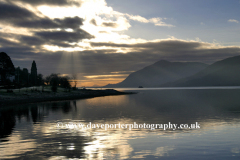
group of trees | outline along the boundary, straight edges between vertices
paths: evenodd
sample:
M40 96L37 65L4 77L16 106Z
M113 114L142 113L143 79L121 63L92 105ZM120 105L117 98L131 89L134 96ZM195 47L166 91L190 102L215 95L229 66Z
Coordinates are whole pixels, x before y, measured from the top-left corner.
M46 85L48 85L52 86L52 91L55 92L57 91L57 87L61 87L69 90L71 87L71 86L70 82L71 78L67 76L60 76L60 74L53 73L50 75L45 77L44 81Z
M18 87L27 87L32 86L34 85L39 86L44 84L44 79L42 74L37 74L36 79L37 80L33 82L33 78L31 74L29 74L27 69L26 68L22 69L20 67L16 67L18 68L15 68L15 78L14 82L20 86Z

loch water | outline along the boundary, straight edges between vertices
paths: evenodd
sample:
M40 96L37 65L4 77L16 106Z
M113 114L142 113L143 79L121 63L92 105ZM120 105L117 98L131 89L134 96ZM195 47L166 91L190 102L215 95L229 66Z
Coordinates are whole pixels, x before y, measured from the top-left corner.
M51 160L66 159L169 159L174 160L199 159L210 160L214 159L221 160L240 160L240 88L232 87L209 88L199 87L197 88L165 88L119 89L127 91L137 91L138 94L99 97L70 101L49 102L10 106L0 108L0 159L47 159ZM183 124L191 125L196 123L200 126L196 128L155 128L147 128L152 124L176 124L179 126ZM131 128L118 127L98 128L91 125L96 124L102 125L118 124L142 124L141 128ZM82 129L79 124L87 127Z

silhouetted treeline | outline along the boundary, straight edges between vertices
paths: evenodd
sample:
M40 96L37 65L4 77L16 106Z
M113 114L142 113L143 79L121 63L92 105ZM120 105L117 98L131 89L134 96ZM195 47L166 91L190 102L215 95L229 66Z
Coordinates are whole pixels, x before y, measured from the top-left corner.
M14 84L17 85L19 86L17 87L22 87L37 86L44 85L44 81L43 76L42 74L37 74L36 78L31 78L33 77L29 72L28 74L28 70L25 68L22 69L19 67L15 69L16 73L15 80L13 80Z
M6 53L2 52L0 54L0 84L1 88L9 88L7 89L14 88L28 87L32 86L51 85L52 87L52 91L56 92L58 87L61 87L69 90L71 88L70 81L71 78L67 76L60 76L60 74L52 73L51 75L47 76L44 79L42 74L38 74L36 62L33 60L30 73L29 72L27 68L20 69L22 68L18 67L15 68L10 58ZM74 79L75 81L75 89L76 87L77 82L76 79L76 75Z
M27 68L20 69L22 68L18 67L15 68L10 57L4 52L1 52L0 55L0 85L4 88L16 88L23 87L36 86L43 85L44 83L42 74L37 74L37 66L35 61L33 60L31 68L31 73L29 73Z

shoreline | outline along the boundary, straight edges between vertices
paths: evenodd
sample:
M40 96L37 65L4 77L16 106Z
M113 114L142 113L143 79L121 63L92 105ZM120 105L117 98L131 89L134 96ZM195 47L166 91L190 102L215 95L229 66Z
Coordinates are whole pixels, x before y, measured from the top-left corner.
M50 92L28 92L19 94L15 93L8 93L4 95L0 95L0 106L1 108L7 106L15 105L19 105L31 103L49 102L54 101L61 101L74 100L90 98L106 96L122 95L131 94L136 94L136 92L123 92L111 89L101 90L81 89L79 89L74 91L68 92L60 92L56 93Z

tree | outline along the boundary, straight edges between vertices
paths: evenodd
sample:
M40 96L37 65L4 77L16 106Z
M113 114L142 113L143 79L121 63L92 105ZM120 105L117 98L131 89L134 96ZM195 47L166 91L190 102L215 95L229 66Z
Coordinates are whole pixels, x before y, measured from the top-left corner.
M74 89L76 89L78 81L77 78L77 74L73 74L72 77L72 81L74 84L73 90Z
M43 85L44 84L43 75L42 74L38 74L37 77L37 83L38 87L39 85Z
M37 73L37 69L36 62L34 61L32 62L31 71L31 85L34 85L32 86L37 85L38 82L37 81L38 76Z
M59 85L59 74L55 74L53 72L50 76L50 84L52 87L51 88L53 92L57 92L57 88Z
M45 83L46 81L47 85L51 85L56 82L56 85L59 86L59 74L53 73L52 74L48 76L45 78Z
M51 77L49 76L51 75L47 76L44 78L44 83L45 81L46 85L50 85Z
M60 85L61 87L66 89L70 89L71 87L69 80L70 78L66 76L65 77L61 77L60 80Z
M52 87L51 88L53 92L57 92L58 82L57 84L57 79L53 79L52 82Z
M8 76L10 75L14 75L15 69L10 57L4 52L1 52L0 55L0 72L1 80L2 84L5 84L5 82Z

